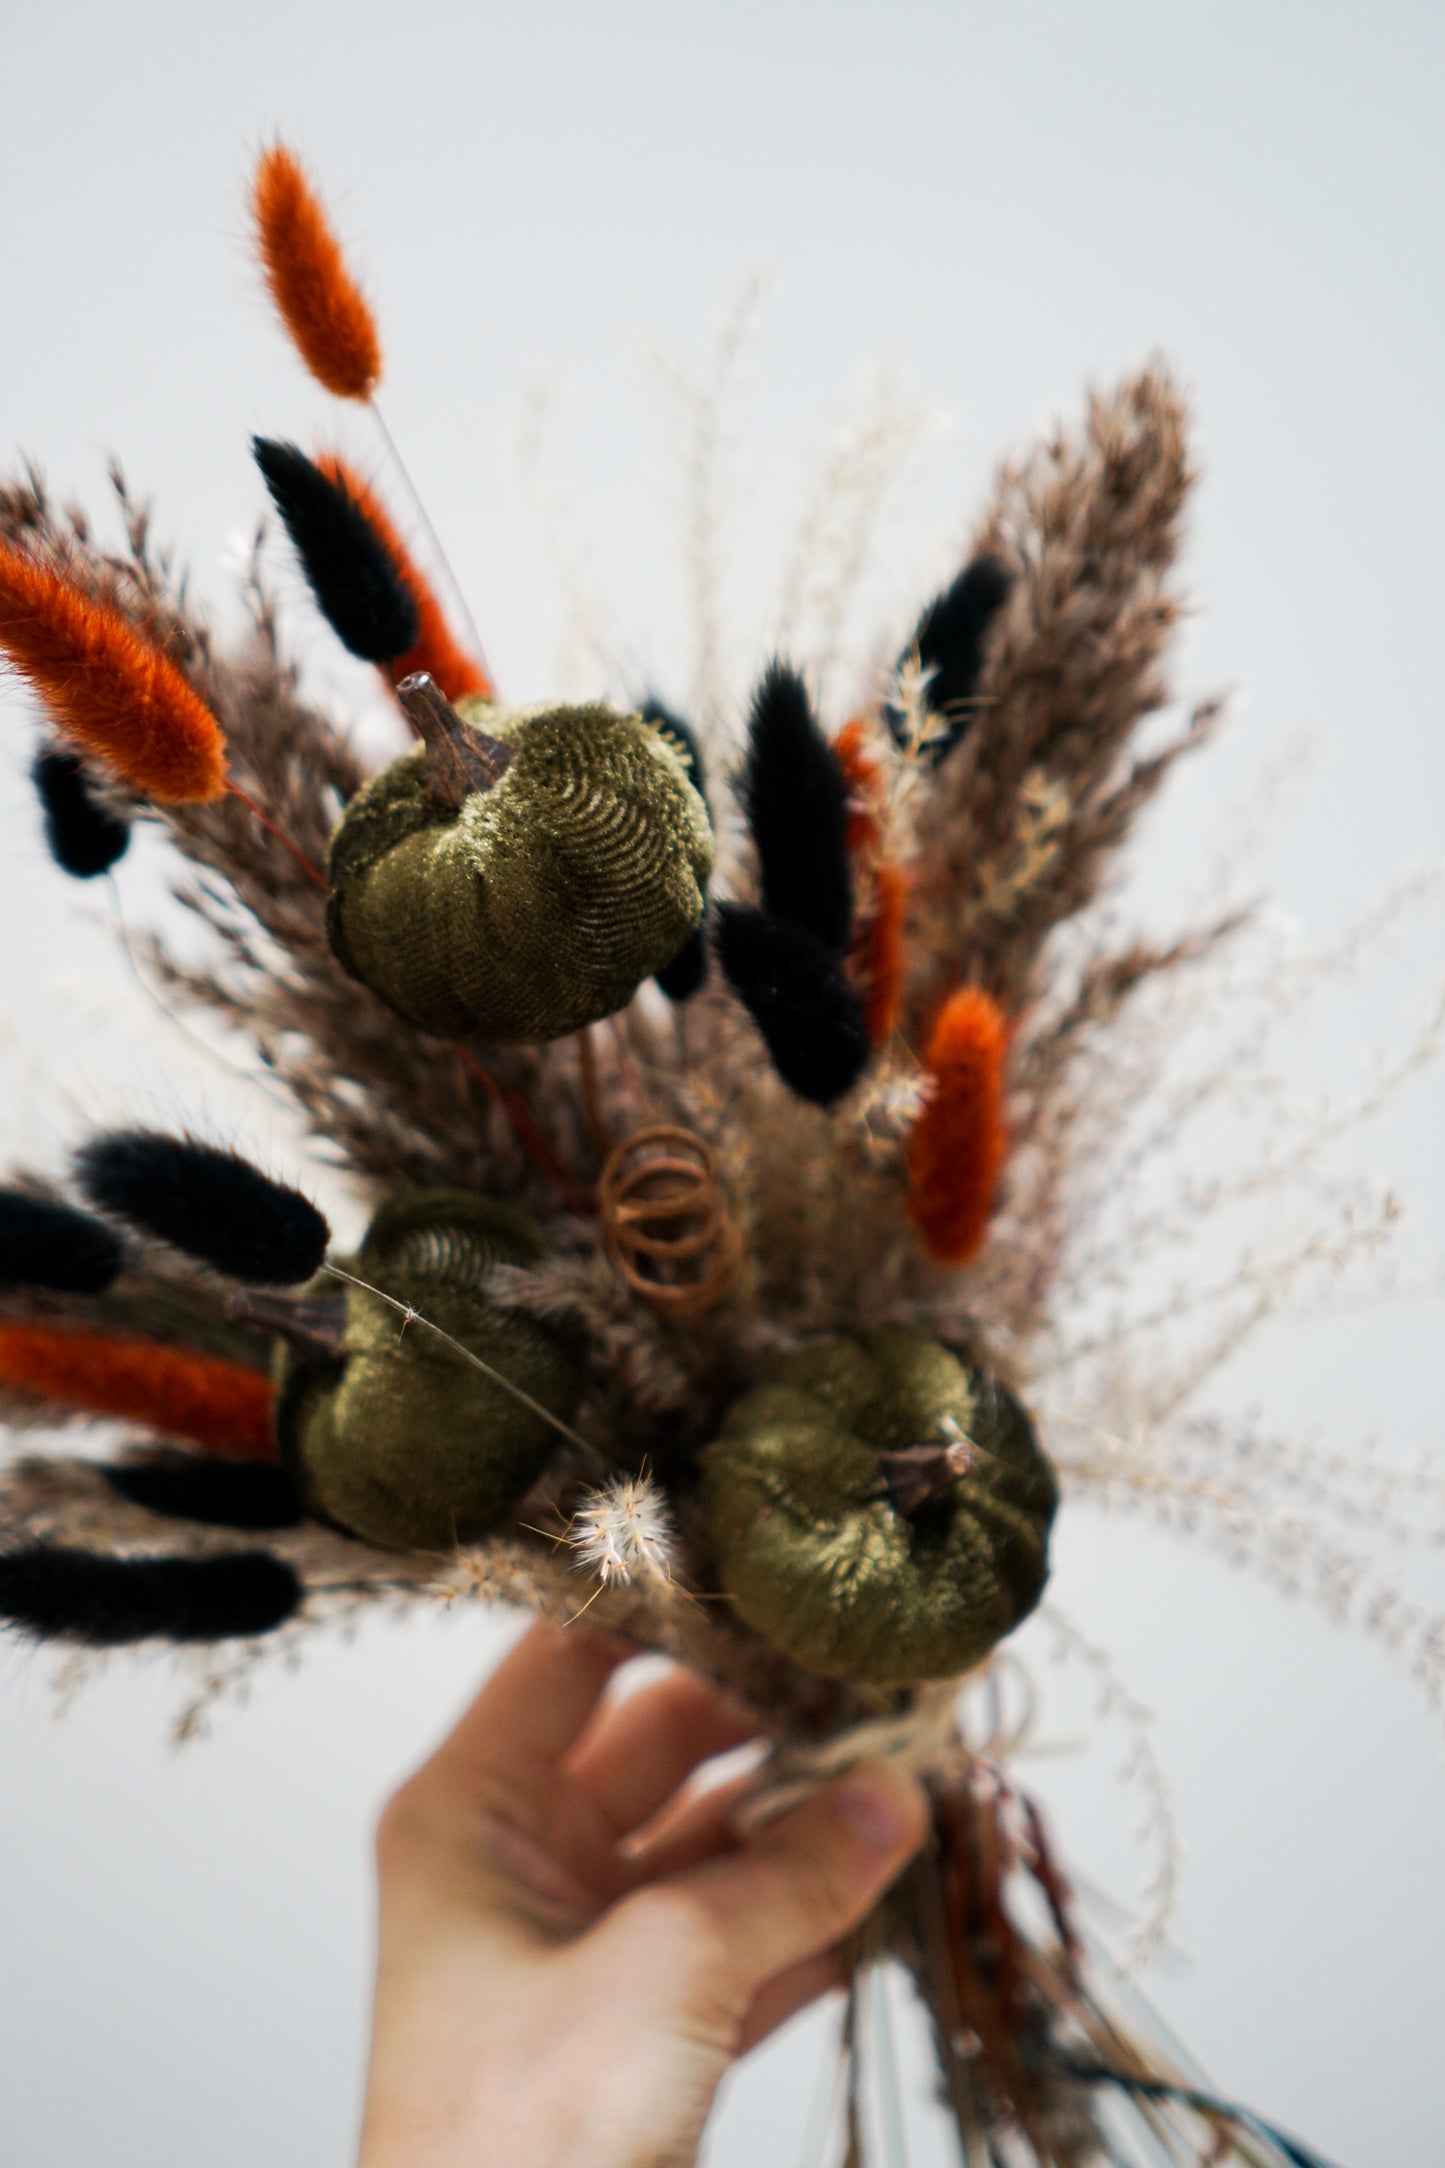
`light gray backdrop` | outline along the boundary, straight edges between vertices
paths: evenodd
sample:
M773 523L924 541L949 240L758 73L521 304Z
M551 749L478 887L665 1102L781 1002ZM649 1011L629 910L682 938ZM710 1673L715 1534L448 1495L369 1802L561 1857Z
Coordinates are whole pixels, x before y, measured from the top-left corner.
M1218 821L1301 730L1323 742L1262 862L1277 901L1323 937L1438 841L1442 785L1441 12L1418 4L833 4L447 6L260 0L244 11L9 0L0 106L5 191L0 435L98 505L104 452L119 450L208 593L225 610L225 557L261 502L245 443L253 427L314 442L339 426L271 324L246 253L243 187L254 146L278 127L312 159L379 300L390 353L386 404L511 695L556 689L557 584L532 547L511 458L518 419L541 381L565 388L547 486L575 510L618 653L684 698L688 659L662 390L641 360L655 346L704 366L715 322L749 275L772 275L739 409L736 659L744 677L760 657L783 529L803 490L805 451L881 357L947 417L879 554L869 607L895 619L966 522L994 458L1096 379L1164 348L1195 387L1206 466L1190 563L1203 612L1181 659L1186 690L1238 682L1248 693L1228 742L1174 791L1146 838L1140 904L1160 908L1201 881ZM179 1759L164 1742L184 1685L166 1664L116 1663L57 1726L42 1663L0 1655L0 2154L17 2168L250 2168L258 2159L342 2168L351 2151L368 1966L367 1834L377 1806L512 1630L471 1617L368 1629L280 1676ZM1191 1551L1080 1511L1060 1536L1058 1593L1152 1704L1190 1847L1174 1952L1149 1986L1221 2085L1269 2110L1353 2168L1429 2168L1445 2155L1445 1886L1439 1732L1390 1661ZM117 963L103 900L77 894L46 863L24 777L32 731L22 700L5 695L0 750L7 1148L52 1163L88 1119L186 1115L283 1159L286 1125L163 1029ZM1439 1307L1417 1306L1274 1336L1220 1391L1343 1446L1376 1429L1404 1456L1439 1437ZM1298 1049L1297 1089L1350 1082L1439 966L1439 918L1416 922L1399 959L1343 989L1324 1031ZM793 2162L827 2030L804 2023L735 2087L713 2158ZM1409 1269L1429 1272L1441 1253L1440 1082L1419 1083L1365 1154L1410 1200ZM1079 1865L1127 1893L1131 1802L1107 1783L1112 1750L1039 1768ZM321 687L352 709L376 702L308 617L293 581L294 625ZM138 849L120 882L132 917L158 905L156 864Z

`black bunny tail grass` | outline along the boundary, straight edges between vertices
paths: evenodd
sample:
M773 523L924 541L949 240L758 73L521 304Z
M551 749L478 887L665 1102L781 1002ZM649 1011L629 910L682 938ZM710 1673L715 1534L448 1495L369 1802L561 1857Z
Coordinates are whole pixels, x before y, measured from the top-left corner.
M325 1259L330 1232L324 1216L298 1191L269 1178L232 1151L143 1131L127 1131L98 1136L76 1154L76 1179L90 1203L228 1276L251 1284L292 1286L313 1277Z
M46 843L58 868L77 879L94 879L108 872L124 855L130 842L130 823L105 804L96 791L81 757L61 746L44 746L36 753L30 774L41 804Z
M1012 586L1012 575L1002 560L984 555L970 562L947 589L925 607L902 661L906 664L916 654L920 667L930 673L922 695L926 712L940 719L941 729L927 740L924 750L929 763L936 764L964 737L973 719L972 704L982 672L985 637ZM883 710L894 741L903 744L906 726L902 709L890 704Z
M294 1483L283 1468L264 1464L189 1456L138 1460L105 1465L98 1470L114 1493L140 1508L171 1519L252 1532L276 1531L297 1526L303 1516Z
M204 1642L265 1634L282 1626L299 1608L304 1590L292 1567L263 1551L241 1551L204 1558L115 1558L72 1547L27 1544L0 1551L0 1620L38 1639L67 1641L93 1647L117 1646L152 1639L180 1642Z
M107 1225L72 1207L11 1189L0 1189L0 1288L24 1287L81 1295L103 1294L116 1279L124 1260L121 1242Z
M843 772L815 717L804 682L797 671L775 659L765 672L752 702L743 796L760 864L763 908L770 917L790 922L839 954L847 947L852 926L853 896L847 845L848 791Z
M824 1107L844 1096L860 1078L871 1051L864 1011L837 955L805 929L744 906L722 904L715 915L715 945L727 979L759 1029L780 1079L799 1096Z
M253 453L277 510L298 553L316 604L346 648L362 660L382 664L409 652L419 639L420 625L415 599L388 546L349 491L289 443L253 438Z
M654 974L656 983L665 996L675 1004L681 1005L689 1000L701 990L707 976L708 952L705 919L692 934L683 948L663 969Z

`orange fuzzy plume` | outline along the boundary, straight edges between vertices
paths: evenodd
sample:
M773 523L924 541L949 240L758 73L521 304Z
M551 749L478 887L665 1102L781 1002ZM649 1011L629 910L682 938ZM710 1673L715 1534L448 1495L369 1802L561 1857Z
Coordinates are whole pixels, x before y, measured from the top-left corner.
M225 784L224 741L216 719L174 664L114 609L91 599L47 567L20 553L0 546L0 651L44 700L55 722L86 752L98 757L138 792L163 803L205 800L219 795Z
M980 988L966 987L954 993L940 1011L925 1057L926 1093L908 1145L908 1212L930 1254L941 1264L961 1265L974 1257L982 1246L1006 1149L1003 1076L1010 1035L1007 1022L995 1001Z
M249 1460L275 1460L278 1456L271 1425L272 1387L268 1376L220 1358L168 1348L141 1339L6 1322L0 1324L0 1385L94 1415L144 1423L166 1436L184 1439L214 1454Z
M369 398L382 373L382 358L376 325L369 306L349 272L339 244L296 156L279 143L261 154L253 184L252 207L261 258L270 292L280 315L309 372L336 396L362 400Z
M891 1038L900 1018L903 977L903 932L908 890L907 877L898 867L884 863L874 870L872 905L860 922L849 961L862 995L870 1045L878 1049Z
M396 684L415 672L428 672L446 696L454 701L466 695L495 696L492 683L481 664L455 641L433 589L410 554L381 501L357 473L336 456L323 456L317 463L322 472L346 491L385 545L415 603L420 630L417 642L407 653L388 664L387 673Z
M850 857L866 856L877 846L881 833L881 821L878 809L881 792L879 764L867 752L868 724L859 716L846 724L833 741L832 749L844 774L849 796L845 840Z

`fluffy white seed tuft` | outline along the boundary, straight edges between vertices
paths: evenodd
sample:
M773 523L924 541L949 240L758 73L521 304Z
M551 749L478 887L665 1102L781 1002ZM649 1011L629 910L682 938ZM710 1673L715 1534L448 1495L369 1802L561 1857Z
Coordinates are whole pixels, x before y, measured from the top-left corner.
M670 1579L675 1533L670 1513L663 1494L647 1476L615 1479L588 1494L574 1516L567 1537L576 1554L576 1567L593 1572L605 1585L629 1583L635 1574Z

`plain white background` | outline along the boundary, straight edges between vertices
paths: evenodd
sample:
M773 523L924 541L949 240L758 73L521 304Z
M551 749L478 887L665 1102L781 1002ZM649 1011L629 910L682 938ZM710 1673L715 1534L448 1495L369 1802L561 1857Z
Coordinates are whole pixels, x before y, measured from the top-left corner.
M1162 347L1195 388L1206 468L1188 564L1201 612L1180 657L1185 692L1238 683L1246 695L1227 743L1173 792L1142 841L1136 902L1145 915L1197 894L1220 821L1302 731L1322 748L1260 861L1275 902L1323 938L1437 845L1442 789L1441 15L1424 5L832 5L407 5L39 7L11 0L0 107L5 182L0 434L96 506L116 449L223 616L229 551L259 511L251 430L324 441L339 425L271 324L245 249L244 184L255 145L279 128L311 159L380 304L389 357L385 404L512 696L554 691L567 632L515 485L517 423L541 383L563 394L547 474L594 571L615 652L683 699L689 659L664 396L644 357L659 348L703 367L716 321L753 273L772 279L739 404L731 653L741 682L755 669L808 451L880 360L945 417L880 543L865 608L897 624L964 530L994 459L1098 380ZM261 2158L343 2168L352 2144L369 1949L366 1843L377 1805L512 1630L475 1617L369 1624L353 1644L318 1648L298 1676L263 1674L252 1705L177 1759L165 1731L185 1688L168 1663L116 1662L57 1726L43 1662L0 1656L0 2152L18 2168L240 2168ZM1203 1557L1081 1509L1060 1532L1057 1592L1153 1706L1190 1849L1174 1952L1147 1984L1216 2079L1354 2168L1430 2168L1445 2153L1445 1892L1439 1728L1389 1661ZM160 1027L115 959L104 898L80 897L46 863L24 778L32 731L22 700L5 695L0 756L7 1150L52 1165L87 1120L204 1117L280 1162L295 1153L284 1121ZM1274 1336L1220 1384L1222 1400L1345 1447L1372 1431L1403 1456L1439 1441L1439 1306L1415 1305ZM1344 989L1297 1058L1299 1091L1350 1083L1440 973L1439 917L1416 921L1397 956ZM803 2024L738 2084L716 2137L715 2161L795 2161L827 2030ZM1429 1273L1442 1253L1440 1078L1425 1077L1362 1152L1410 1201L1406 1265ZM1097 1881L1129 1893L1131 1802L1109 1780L1117 1746L1039 1766L1067 1848ZM325 695L356 712L374 699L307 614L293 582L294 632ZM128 916L162 907L158 865L140 849L121 871Z

